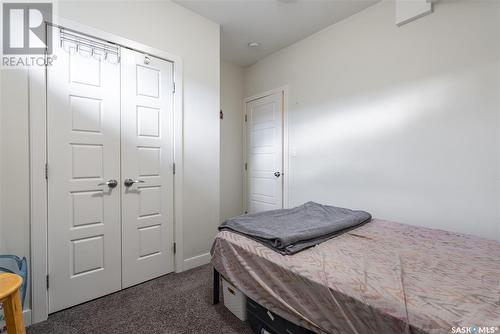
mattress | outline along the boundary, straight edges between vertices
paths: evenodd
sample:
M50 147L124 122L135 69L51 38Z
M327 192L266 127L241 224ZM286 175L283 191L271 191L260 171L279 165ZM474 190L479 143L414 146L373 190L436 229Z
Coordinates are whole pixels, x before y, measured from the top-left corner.
M246 295L270 310L296 324L319 333L451 333L454 328L475 326L496 328L500 323L500 242L444 231L407 225L375 219L369 223L319 245L291 256L284 256L249 238L229 231L219 231L212 247L212 265Z

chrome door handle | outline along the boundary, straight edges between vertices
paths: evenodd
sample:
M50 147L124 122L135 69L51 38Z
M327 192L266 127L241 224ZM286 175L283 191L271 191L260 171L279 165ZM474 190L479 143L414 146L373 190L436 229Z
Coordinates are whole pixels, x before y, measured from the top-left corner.
M282 174L278 171L276 172L274 172L274 176L276 177L280 177L281 175Z
M145 181L141 180L135 180L128 178L124 180L124 185L127 187L129 187L136 183L145 183Z
M117 187L118 183L116 180L112 179L106 182L100 183L99 182L98 186L102 186L106 185L110 188L112 189L116 187Z

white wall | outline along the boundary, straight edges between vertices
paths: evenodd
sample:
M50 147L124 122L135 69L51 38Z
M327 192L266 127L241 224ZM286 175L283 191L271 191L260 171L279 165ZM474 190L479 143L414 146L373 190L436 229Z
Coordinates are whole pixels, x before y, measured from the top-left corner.
M224 118L221 122L221 221L239 215L243 213L243 197L242 162L243 158L242 154L243 136L242 130L243 112L243 68L224 61L221 64L221 108L224 114Z
M28 70L0 70L0 184L0 254L11 254L27 258L30 264L29 192L29 165L28 108ZM26 299L25 308L30 309L30 293L28 289Z
M434 13L401 27L394 25L395 6L393 2L384 1L260 61L245 71L245 97L289 83L290 140L291 154L290 204L295 205L311 200L335 205L368 210L376 217L412 224L432 227L500 239L499 113L500 73L499 69L500 7L497 1L440 1L435 4Z
M0 148L0 188L1 192L0 199L0 220L2 239L0 254L13 254L19 256L25 256L29 259L30 250L29 207L29 155L28 116L28 70L2 70L1 78L2 98L0 102L1 107Z

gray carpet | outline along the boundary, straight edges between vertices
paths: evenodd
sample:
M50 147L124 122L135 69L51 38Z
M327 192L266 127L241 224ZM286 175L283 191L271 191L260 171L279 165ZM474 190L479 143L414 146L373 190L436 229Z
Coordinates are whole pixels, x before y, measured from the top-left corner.
M161 333L176 334L193 333L207 334L214 333L229 334L233 333L244 334L252 334L251 330L247 323L242 322L226 309L222 303L216 306L211 305L212 279L212 269L209 264L180 274L170 274L124 290L51 315L47 321L28 327L28 334L47 333L62 333L60 334L87 333L112 334L117 333Z

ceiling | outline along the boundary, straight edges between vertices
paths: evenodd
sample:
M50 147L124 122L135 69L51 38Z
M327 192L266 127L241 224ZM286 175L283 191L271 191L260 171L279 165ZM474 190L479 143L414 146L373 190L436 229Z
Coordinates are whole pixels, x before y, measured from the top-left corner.
M266 56L278 50L294 43L326 27L344 19L374 4L380 0L173 0L178 4L201 15L221 25L221 54L223 59L241 66L249 66ZM260 46L251 48L247 45L251 42L259 42Z

